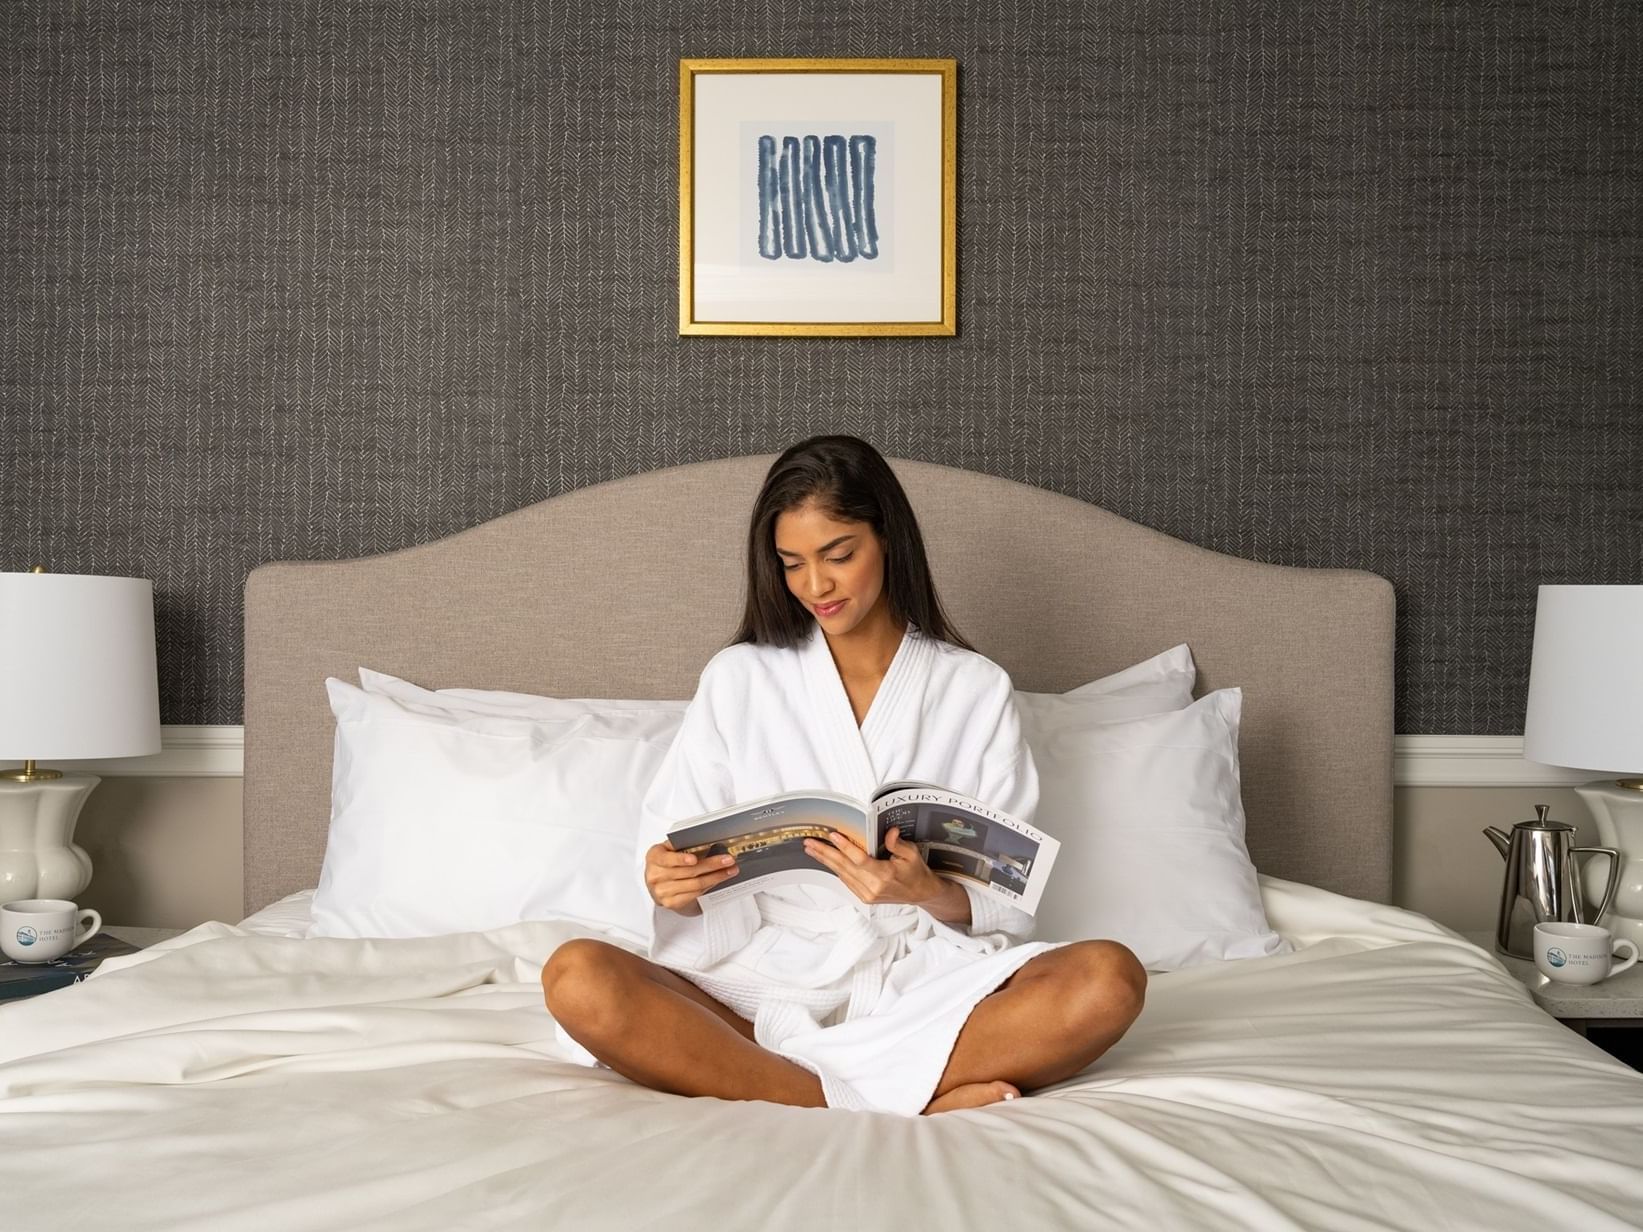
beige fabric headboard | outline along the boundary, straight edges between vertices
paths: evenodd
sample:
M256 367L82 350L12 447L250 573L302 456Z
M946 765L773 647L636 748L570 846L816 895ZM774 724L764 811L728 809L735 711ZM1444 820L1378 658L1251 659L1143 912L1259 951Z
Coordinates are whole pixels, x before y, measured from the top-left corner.
M377 557L331 562L276 562L254 569L247 581L243 894L247 912L318 881L328 825L332 723L322 682L328 674L352 680L362 664L434 687L502 688L559 696L688 698L702 665L731 635L740 611L745 522L770 457L729 459L647 473L552 498L441 540ZM1249 850L1260 871L1384 902L1391 886L1394 595L1390 583L1369 573L1275 567L1212 553L1123 520L1086 503L1002 479L923 463L895 462L923 528L943 601L966 637L1030 691L1062 691L1186 641L1199 665L1198 691L1238 684L1246 690L1241 746Z

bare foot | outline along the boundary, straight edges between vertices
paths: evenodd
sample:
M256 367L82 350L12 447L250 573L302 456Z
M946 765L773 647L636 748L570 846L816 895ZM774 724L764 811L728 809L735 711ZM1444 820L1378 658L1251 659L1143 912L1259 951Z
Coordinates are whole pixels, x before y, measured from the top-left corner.
M922 1112L926 1115L955 1110L980 1107L1001 1101L1015 1099L1020 1096L1019 1090L1009 1083L1001 1081L993 1081L961 1085L931 1101Z

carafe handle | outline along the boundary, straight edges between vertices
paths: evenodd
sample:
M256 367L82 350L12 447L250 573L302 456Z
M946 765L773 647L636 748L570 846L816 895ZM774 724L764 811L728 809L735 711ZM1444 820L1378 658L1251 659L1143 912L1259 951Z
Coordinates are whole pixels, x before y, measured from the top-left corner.
M1598 924L1611 905L1617 892L1622 866L1617 849L1605 847L1576 847L1571 849L1571 856L1583 854L1600 854L1608 856L1610 860L1610 873L1606 889L1600 904L1589 921L1578 921L1584 923Z

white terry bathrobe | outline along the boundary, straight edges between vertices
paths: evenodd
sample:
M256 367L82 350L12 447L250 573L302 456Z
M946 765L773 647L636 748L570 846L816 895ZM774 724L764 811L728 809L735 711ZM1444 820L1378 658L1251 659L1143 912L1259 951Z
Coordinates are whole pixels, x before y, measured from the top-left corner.
M656 908L651 959L683 975L755 1025L757 1042L819 1075L829 1106L916 1115L930 1101L963 1023L977 1004L1028 960L1054 946L1028 942L1032 917L969 886L971 924L947 926L916 906L864 904L843 885L782 886L718 903L707 900L699 917ZM860 728L820 628L796 650L740 644L720 652L705 668L681 729L647 796L639 837L640 856L673 826L706 812L775 793L820 788L868 799L883 782L920 780L964 793L1027 821L1037 805L1037 775L1021 731L1009 676L991 660L908 629Z

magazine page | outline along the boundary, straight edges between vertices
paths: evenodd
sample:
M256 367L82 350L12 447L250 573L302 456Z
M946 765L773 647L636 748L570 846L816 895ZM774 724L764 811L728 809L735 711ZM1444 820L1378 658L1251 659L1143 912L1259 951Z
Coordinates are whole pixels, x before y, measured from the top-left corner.
M736 857L740 874L703 893L701 902L726 901L778 885L811 883L843 888L836 875L806 853L803 846L805 838L825 839L830 831L843 831L868 851L873 850L867 815L861 803L847 796L820 791L808 791L780 795L742 804L686 822L668 833L668 841L675 850L689 852L703 858L732 853Z
M981 887L998 898L1034 915L1059 849L1059 841L1028 824L970 798L929 785L893 783L881 789L875 800L875 850L882 850L882 839L892 825L899 829L902 839L916 843L930 868L939 874Z

